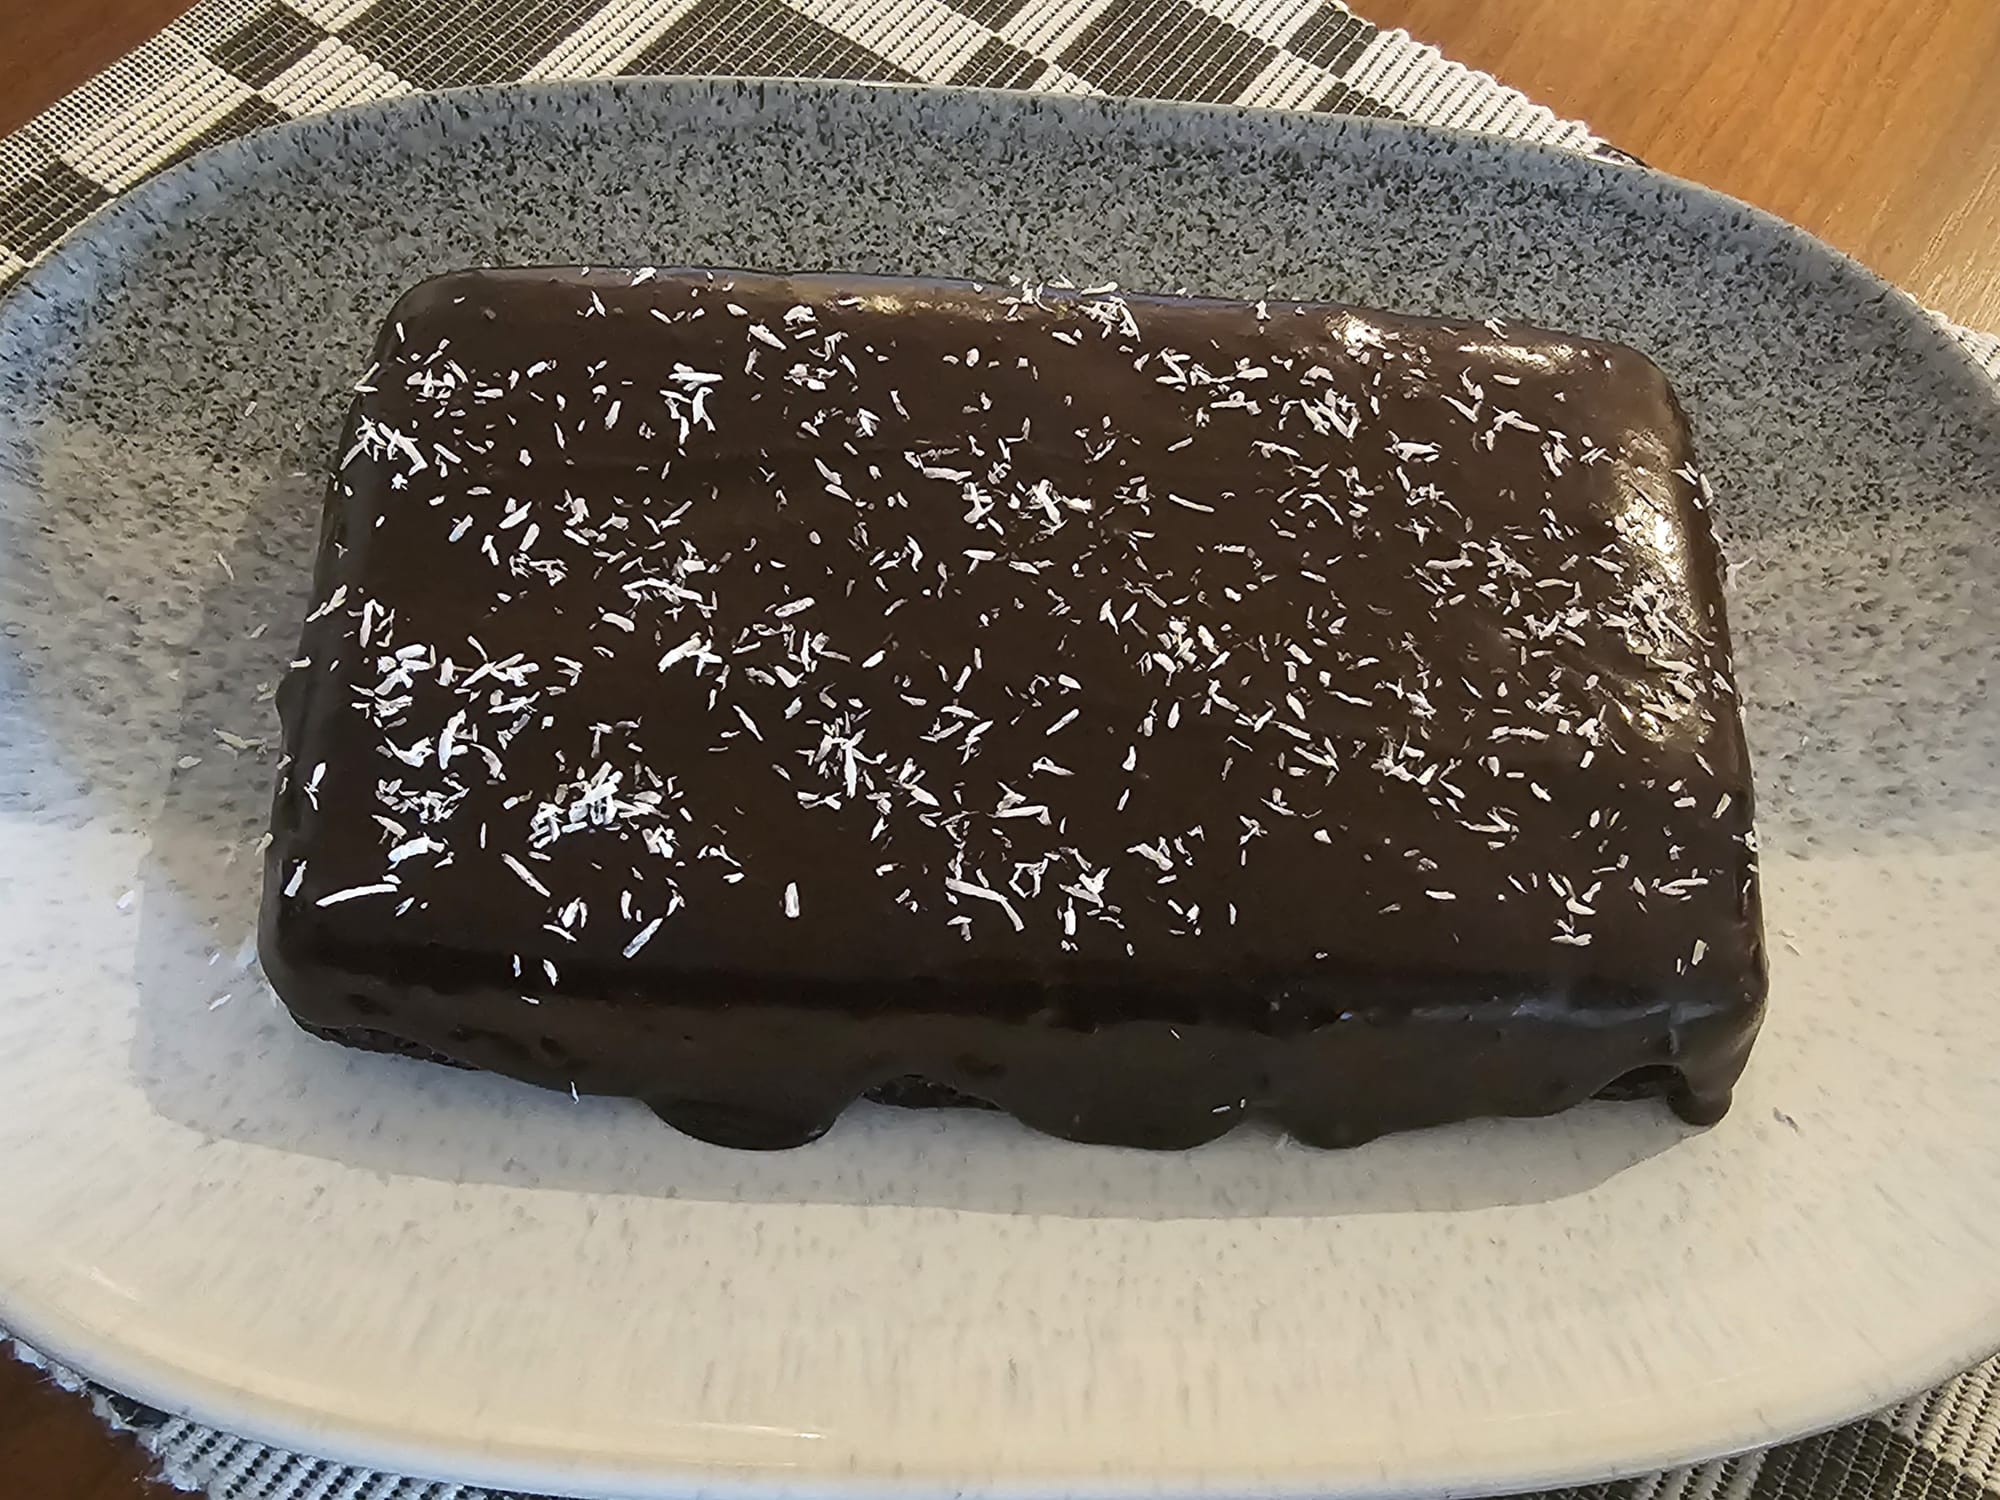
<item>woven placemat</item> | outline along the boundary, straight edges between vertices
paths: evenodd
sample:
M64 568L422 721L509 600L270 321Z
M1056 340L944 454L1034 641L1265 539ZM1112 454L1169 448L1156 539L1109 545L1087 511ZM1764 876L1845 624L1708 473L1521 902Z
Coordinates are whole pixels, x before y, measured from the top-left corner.
M1399 32L1380 30L1333 0L819 0L204 0L186 16L0 143L0 289L16 278L85 218L143 179L209 144L310 112L427 89L498 81L634 74L717 74L822 77L1113 94L1395 117L1489 132L1626 160L1589 131ZM1560 1500L1988 1500L2000 1500L2000 1359L1898 1407L1828 1434L1729 1460L1560 1493ZM136 1435L169 1483L222 1500L528 1500L455 1484L362 1471L267 1446L137 1405L15 1345L16 1353L91 1400L105 1422ZM1999 381L2000 339L1947 326Z

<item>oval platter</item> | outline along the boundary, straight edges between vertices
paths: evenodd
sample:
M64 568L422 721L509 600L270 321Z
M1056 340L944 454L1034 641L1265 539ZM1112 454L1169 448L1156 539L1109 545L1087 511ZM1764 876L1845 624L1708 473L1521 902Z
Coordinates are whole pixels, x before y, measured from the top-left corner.
M562 1493L1230 1495L1488 1493L1637 1472L1787 1438L1879 1407L2000 1348L2000 692L2000 403L1991 384L1915 304L1809 237L1739 204L1651 172L1516 144L1377 122L1084 99L730 81L643 80L427 95L299 122L207 152L127 195L0 300L0 1321L62 1360L145 1401L293 1449L415 1474ZM268 695L297 638L324 468L377 319L404 287L453 266L545 262L827 268L1349 300L1406 310L1515 318L1632 343L1664 365L1690 407L1734 567L1731 608L1758 776L1774 981L1768 1025L1728 1118L1696 1132L1655 1106L1594 1104L1555 1119L1466 1125L1320 1154L1249 1128L1185 1155L1065 1146L986 1115L856 1108L810 1149L751 1158L682 1139L632 1103L570 1098L313 1041L274 1007L249 948L276 729Z

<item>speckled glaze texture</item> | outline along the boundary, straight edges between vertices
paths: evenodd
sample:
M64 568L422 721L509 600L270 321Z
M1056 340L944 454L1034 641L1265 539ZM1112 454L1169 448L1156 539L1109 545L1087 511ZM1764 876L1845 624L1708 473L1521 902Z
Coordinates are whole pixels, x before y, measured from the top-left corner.
M1519 147L1374 124L1097 102L777 85L631 83L438 96L298 125L205 156L129 197L0 303L0 1042L0 1320L72 1364L158 1403L293 1446L414 1472L608 1496L679 1487L770 1493L1504 1490L1635 1470L1777 1439L1876 1406L2000 1345L1990 1248L1999 1232L2000 816L1995 396L1910 302L1790 229L1660 176ZM342 1050L298 1033L264 990L250 947L276 726L271 700L304 612L323 461L383 307L432 271L504 263L805 265L1340 300L1471 318L1501 315L1628 343L1660 363L1687 401L1734 575L1730 617L1758 787L1773 978L1769 1021L1725 1123L1696 1133L1659 1111L1593 1104L1551 1120L1440 1127L1329 1155L1290 1149L1251 1125L1193 1153L1137 1154L1040 1140L1003 1117L853 1109L815 1146L753 1161L668 1134L641 1108Z

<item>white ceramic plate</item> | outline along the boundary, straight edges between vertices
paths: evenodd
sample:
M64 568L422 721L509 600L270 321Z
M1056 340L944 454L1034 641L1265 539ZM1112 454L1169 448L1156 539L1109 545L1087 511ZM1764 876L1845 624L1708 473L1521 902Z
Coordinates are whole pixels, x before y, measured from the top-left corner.
M431 1476L610 1495L701 1488L770 1494L1494 1491L1610 1476L1781 1439L1879 1406L2000 1346L2000 854L1995 393L1913 305L1806 238L1737 205L1651 174L1491 141L1350 121L1078 101L800 86L643 82L434 96L284 128L183 166L97 220L0 308L0 1321L94 1376L161 1406L294 1448ZM1696 1133L1657 1107L1594 1105L1554 1120L1465 1126L1319 1155L1248 1130L1185 1156L1059 1145L996 1118L855 1110L825 1142L788 1156L735 1156L673 1135L634 1104L584 1100L327 1046L295 1031L245 967L270 759L217 738L274 735L265 701L297 625L323 462L373 324L401 287L453 264L583 260L1036 275L1522 317L1638 343L1688 395L1739 573L1732 602L1760 776L1775 972L1769 1025L1729 1118Z

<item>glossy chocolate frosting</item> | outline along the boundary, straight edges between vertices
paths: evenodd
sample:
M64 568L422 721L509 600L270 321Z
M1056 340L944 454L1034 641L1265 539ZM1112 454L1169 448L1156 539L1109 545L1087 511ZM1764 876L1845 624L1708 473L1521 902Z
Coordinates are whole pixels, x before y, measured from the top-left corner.
M746 1146L808 1141L871 1089L948 1089L1068 1138L1179 1147L1256 1113L1324 1145L1472 1115L1548 1113L1604 1091L1663 1094L1691 1121L1719 1117L1757 1028L1765 987L1746 753L1730 677L1719 560L1685 423L1661 372L1631 349L1501 324L1419 320L1348 308L837 276L532 269L466 272L424 283L393 309L335 460L311 617L281 699L287 756L275 804L261 943L266 971L302 1023L353 1043L418 1052L562 1088L636 1096L696 1136Z

